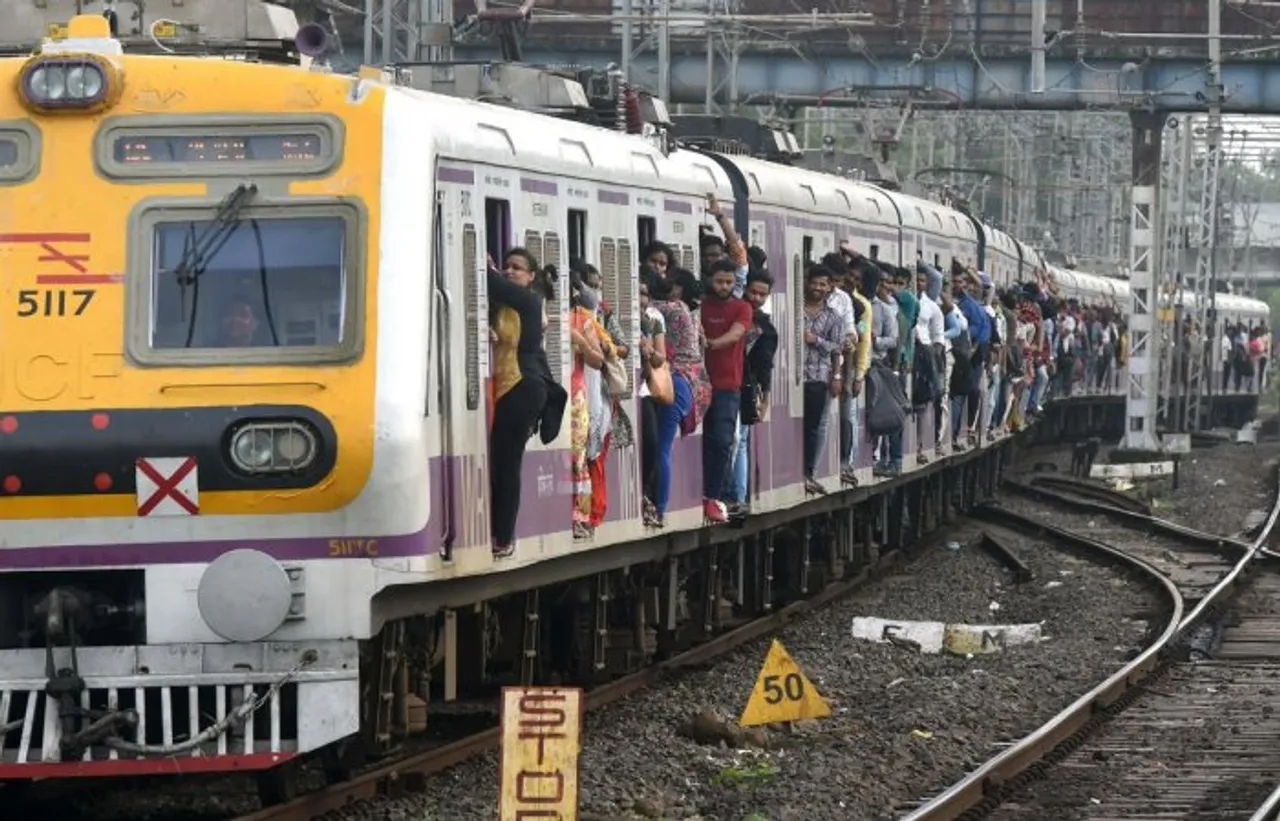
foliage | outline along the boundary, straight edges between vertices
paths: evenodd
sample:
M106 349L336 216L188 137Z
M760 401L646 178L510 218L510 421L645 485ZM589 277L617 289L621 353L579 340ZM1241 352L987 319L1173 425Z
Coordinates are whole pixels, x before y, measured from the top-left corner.
M763 761L752 765L743 767L726 767L712 778L712 783L718 785L730 785L750 789L758 788L772 780L777 774L777 770L771 762Z

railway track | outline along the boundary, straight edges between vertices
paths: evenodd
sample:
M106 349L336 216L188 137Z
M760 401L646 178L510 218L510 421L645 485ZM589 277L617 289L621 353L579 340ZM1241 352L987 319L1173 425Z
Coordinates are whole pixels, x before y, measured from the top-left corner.
M1280 813L1280 791L1272 792L1280 770L1280 630L1280 578L1272 551L1280 509L1280 493L1259 536L1250 544L1210 537L1121 506L1105 487L1087 491L1044 480L1006 483L1015 494L1075 509L1048 517L1021 504L988 507L987 515L1068 540L1106 542L1162 572L1176 591L1175 619L1146 651L1025 738L1011 745L941 793L923 801L901 821L930 821L989 818L1001 821L1160 819L1264 821Z
M389 763L346 782L327 787L284 804L269 807L241 817L236 821L308 821L357 801L395 792L423 777L449 768L468 758L496 748L499 740L499 730L491 729L442 747ZM862 586L875 574L865 573L854 579L833 584L817 596L791 605L771 616L754 621L666 662L590 691L587 696L587 709L597 709L639 690L657 684L670 670L704 663L746 642L774 634L788 621L843 597ZM1147 568L1153 576L1160 576L1156 569L1099 543L1088 547L1111 555L1115 559ZM1172 600L1176 592L1172 584L1164 581ZM1181 617L1182 610L1177 608L1174 617Z
M467 758L495 748L499 739L498 730L489 730L443 747L388 764L345 783L334 785L292 801L240 817L239 821L308 821L357 800L393 792L407 782L448 768ZM1192 531L1168 535L1165 540L1144 544L1144 551L1118 551L1105 544L1105 538L1079 545L1143 569L1161 580L1173 604L1168 631L1175 629L1185 612L1175 583L1164 577L1177 571L1180 561L1192 560L1197 575L1185 578L1188 589L1208 584L1207 579L1215 573L1226 573L1233 565L1232 554L1242 554L1245 547ZM850 593L866 581L866 577L832 585L817 598L799 602L773 616L756 621L659 665L589 692L588 709L596 709L657 682L671 669L705 662L745 642L774 633L786 621ZM1193 549L1185 547L1188 539L1193 540ZM1177 560L1168 558L1180 550ZM988 510L987 515L1000 516Z

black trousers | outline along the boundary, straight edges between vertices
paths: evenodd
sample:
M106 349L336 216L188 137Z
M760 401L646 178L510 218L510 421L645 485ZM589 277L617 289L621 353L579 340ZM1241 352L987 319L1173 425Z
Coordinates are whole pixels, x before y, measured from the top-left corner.
M641 401L641 454L642 486L644 497L651 501L657 498L658 477L658 427L655 403L651 396L644 396Z
M490 445L491 531L494 545L505 546L514 542L516 525L520 506L522 461L529 438L546 402L547 394L546 386L541 380L524 377L514 388L496 401Z
M826 382L805 381L803 394L804 474L806 479L814 477L819 448L821 447L822 423L830 401L829 388Z

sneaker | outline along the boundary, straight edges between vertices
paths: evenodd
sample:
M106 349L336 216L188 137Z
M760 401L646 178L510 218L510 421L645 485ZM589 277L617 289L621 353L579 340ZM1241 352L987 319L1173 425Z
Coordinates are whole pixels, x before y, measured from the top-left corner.
M515 543L504 545L494 545L492 549L492 555L494 559L501 559L511 557L515 551Z
M727 522L728 518L727 513L722 503L716 500L706 499L704 502L704 518L709 521L716 523L722 523Z
M746 503L735 502L725 503L727 515L731 518L744 517L748 515L750 511L750 506Z
M842 471L841 476L841 482L852 487L857 487L859 483L856 474L854 470L847 469Z
M917 458L917 462L921 465L927 465L930 461L930 457L928 456L926 451L923 450L918 453Z
M812 495L826 495L827 493L826 489L818 482L814 479L810 478L805 480L805 492Z
M576 540L585 540L593 537L593 528L589 524L582 522L573 522L573 538Z

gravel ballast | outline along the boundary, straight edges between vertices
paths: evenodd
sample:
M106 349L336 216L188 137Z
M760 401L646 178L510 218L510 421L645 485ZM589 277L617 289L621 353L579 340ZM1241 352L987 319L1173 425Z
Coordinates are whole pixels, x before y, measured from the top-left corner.
M1157 486L1151 499L1153 515L1206 532L1230 536L1241 531L1250 512L1269 509L1274 483L1274 465L1280 457L1280 441L1254 445L1228 443L1209 448L1198 448L1183 456L1176 489L1166 480ZM1036 463L1051 463L1058 466L1057 472L1064 475L1070 471L1071 453L1069 449L1036 448L1025 454L1021 464L1029 469ZM1103 446L1094 463L1104 465L1113 446Z
M581 767L583 820L645 818L741 821L752 816L770 821L878 818L958 778L1004 743L1024 735L1123 663L1127 653L1141 642L1150 614L1160 602L1145 584L1118 576L1116 570L1024 539L1015 541L1037 578L1017 587L993 558L975 548L930 547L906 572L879 581L855 596L788 627L778 637L832 706L832 717L798 725L790 732L767 730L764 749L698 745L680 732L695 714L710 710L733 721L740 715L769 644L758 641L720 659L709 669L689 673L588 716ZM1043 623L1043 642L971 658L921 654L907 647L854 641L849 631L854 616L986 624ZM333 817L489 821L496 812L497 758L486 755L429 781L424 792L372 807L353 807ZM972 541L980 528L965 523L946 535L949 540Z

